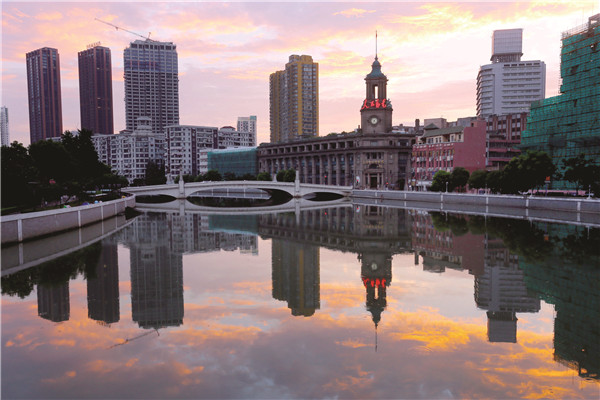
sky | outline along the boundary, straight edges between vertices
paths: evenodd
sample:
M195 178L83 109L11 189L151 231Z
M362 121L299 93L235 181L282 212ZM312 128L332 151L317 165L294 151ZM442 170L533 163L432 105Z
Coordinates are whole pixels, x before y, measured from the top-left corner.
M128 31L160 41L176 43L179 60L180 124L211 126L235 126L238 117L256 115L258 122L257 143L269 142L269 74L283 69L291 54L310 54L319 65L320 134L354 130L360 123L360 107L365 96L364 77L370 72L375 53L375 32L378 32L377 51L382 70L388 76L388 96L394 107L393 124L414 125L415 119L443 117L450 121L475 115L476 77L480 66L490 63L492 30L523 28L523 60L543 60L547 65L546 98L559 94L560 43L561 33L585 23L590 16L600 12L600 0L505 1L495 2L414 2L398 1L376 2L122 2L22 2L2 0L2 104L9 109L10 139L29 145L29 128L25 53L43 47L57 48L60 55L63 117L63 130L80 129L77 53L89 44L98 42L111 49L115 132L125 129L123 69L123 50L140 37ZM100 22L96 18L124 28L119 30Z

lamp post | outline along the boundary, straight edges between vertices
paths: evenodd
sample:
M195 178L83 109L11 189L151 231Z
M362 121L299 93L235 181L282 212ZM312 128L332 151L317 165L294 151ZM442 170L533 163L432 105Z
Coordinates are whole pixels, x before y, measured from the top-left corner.
M449 183L447 180L446 185L446 193L448 193L448 183Z

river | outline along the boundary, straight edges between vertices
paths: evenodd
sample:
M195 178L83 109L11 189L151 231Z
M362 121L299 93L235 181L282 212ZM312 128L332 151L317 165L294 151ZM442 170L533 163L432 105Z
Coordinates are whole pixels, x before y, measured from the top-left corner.
M217 215L146 212L119 231L87 247L57 259L2 277L2 398L8 398L395 398L405 399L470 398L550 398L595 399L599 398L600 340L600 229L584 226L449 214L353 204L293 213L246 215Z

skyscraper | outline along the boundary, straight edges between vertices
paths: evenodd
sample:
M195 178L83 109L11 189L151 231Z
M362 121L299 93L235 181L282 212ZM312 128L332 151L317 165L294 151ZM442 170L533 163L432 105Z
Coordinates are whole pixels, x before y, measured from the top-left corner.
M26 54L29 111L30 133L30 142L32 143L54 137L60 137L62 133L62 111L61 96L60 63L58 50L53 48L44 47L30 52Z
M134 131L139 117L151 117L152 133L163 133L166 126L179 124L178 58L175 44L171 42L159 42L148 39L146 40L137 40L124 50L124 72L126 116L126 130L130 132Z
M111 53L109 48L95 44L88 46L87 49L78 53L79 78L81 128L90 130L96 134L114 134L113 119L112 82L111 59Z
M0 126L1 146L10 146L9 137L9 128L8 111L7 107L3 106L0 109Z
M477 85L476 104L478 117L486 118L491 115L498 115L517 114L529 111L531 102L545 98L546 67L544 62L539 60L531 61L521 61L522 54L522 29L507 29L493 31L491 64L481 66L477 78Z
M313 62L312 57L307 55L291 55L284 71L277 71L270 75L270 115L271 143L289 141L297 138L318 136L319 132L318 71L318 63Z

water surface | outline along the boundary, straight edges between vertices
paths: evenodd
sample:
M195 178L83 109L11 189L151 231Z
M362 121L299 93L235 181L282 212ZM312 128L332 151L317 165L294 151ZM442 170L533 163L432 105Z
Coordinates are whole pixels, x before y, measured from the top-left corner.
M580 226L433 213L369 206L349 206L293 213L240 216L164 213L145 213L118 233L75 253L2 278L2 398L519 398L599 398L600 257L598 252L599 230Z

